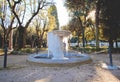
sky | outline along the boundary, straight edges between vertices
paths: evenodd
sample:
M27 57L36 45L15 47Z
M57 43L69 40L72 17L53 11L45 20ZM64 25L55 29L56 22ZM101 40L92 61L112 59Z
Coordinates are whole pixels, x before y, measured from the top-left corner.
M68 13L66 7L64 7L64 0L55 0L53 1L57 4L55 4L57 8L58 15L59 23L60 27L66 25L68 23L69 19Z
M68 21L69 23L69 18L67 10L65 6L64 5L64 1L66 0L53 0L53 3L54 1L57 8L58 17L59 21L59 25L60 27L66 25L67 25ZM51 1L52 0L50 0L50 1Z
M67 25L67 24L69 20L69 16L68 15L67 10L64 6L64 1L66 0L52 0L54 1L57 8L58 15L59 23L60 27L66 25ZM28 20L29 19L26 19L30 17L25 17L24 22ZM29 13L26 13L27 16L29 16ZM27 10L29 10L28 8Z

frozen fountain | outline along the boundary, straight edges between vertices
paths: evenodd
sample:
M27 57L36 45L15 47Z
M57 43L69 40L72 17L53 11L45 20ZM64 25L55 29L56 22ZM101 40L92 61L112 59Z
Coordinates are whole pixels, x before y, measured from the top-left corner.
M41 52L32 54L28 56L30 57L27 58L27 62L28 61L31 63L40 64L38 65L53 66L69 66L78 65L86 63L88 63L92 60L91 59L88 55L84 54L81 53L76 51L68 50L68 45L69 45L68 43L69 37L71 33L69 31L63 30L55 30L51 32L48 32L47 40L48 50L46 51Z

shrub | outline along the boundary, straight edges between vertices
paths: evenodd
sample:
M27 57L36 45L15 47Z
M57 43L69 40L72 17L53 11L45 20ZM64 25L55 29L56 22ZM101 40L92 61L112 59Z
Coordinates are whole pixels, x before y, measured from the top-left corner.
M19 51L21 52L28 53L32 53L34 50L31 48L23 48Z

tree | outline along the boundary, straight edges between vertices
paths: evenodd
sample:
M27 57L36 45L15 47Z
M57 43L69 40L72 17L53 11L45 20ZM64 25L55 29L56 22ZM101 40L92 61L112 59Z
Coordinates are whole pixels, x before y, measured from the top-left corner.
M101 0L102 4L101 2L100 15L100 21L102 25L103 23L103 31L104 37L108 38L109 44L109 48L108 49L110 61L110 66L113 67L112 56L113 41L116 40L118 40L116 39L120 36L118 36L120 33L120 10L119 12L120 4L120 0L112 1L114 0L108 1L110 0Z
M104 0L101 5L102 5L100 11L101 12L100 15L100 23L104 25L103 27L103 31L104 37L108 38L109 44L110 47L113 48L113 41L114 41L118 40L116 39L119 38L120 30L120 11L118 11L120 7L120 1L118 0L114 1Z
M96 3L96 7L95 20L96 33L96 47L98 50L99 46L99 13L101 5L101 0L97 0Z
M15 18L15 16L11 13L7 4L7 1L6 0L0 1L0 3L3 3L1 4L0 5L0 12L1 10L0 15L0 27L2 27L4 34L3 32L3 37L4 51L4 64L3 65L5 69L7 66L7 54L8 48L7 50L8 44L8 42L11 42L12 38L11 40L12 36L13 35L10 35L11 39L10 37L10 41L8 41L9 34L11 34L12 29ZM9 14L8 15L8 13L9 13Z
M77 36L78 40L78 46L79 48L80 38L80 37L82 33L82 27L80 26L79 19L77 18L72 18L72 19L69 23L69 29L73 34L73 35Z
M56 29L59 29L59 22L58 18L57 9L55 5L52 5L51 8L51 15L55 17L56 27Z
M48 21L49 19L48 24L48 30L50 31L55 29L58 30L59 28L59 22L58 18L57 9L55 5L51 5L48 9Z
M82 31L82 37L83 47L85 47L85 35L84 35L86 23L86 17L88 13L90 5L90 1L88 0L74 0L76 1L70 0L66 0L66 4L65 4L69 9L72 13L73 11L73 15L77 17L79 20L80 27L83 29L81 29Z
M48 24L48 16L47 12L48 14L47 10L41 10L41 11L35 18L31 24L31 26L35 27L36 31L36 37L38 37L39 41L38 45L39 43L39 46L40 48L43 42L43 39L45 39L45 35L48 30L47 26ZM32 42L33 44L35 40L33 40Z
M11 11L14 15L17 20L19 25L18 29L19 33L18 44L19 49L25 47L25 45L26 39L25 41L26 37L26 31L29 25L33 19L39 12L41 10L46 6L49 4L45 1L47 0L29 0L31 1L23 0L7 0L7 1L9 5L9 7ZM31 11L28 11L29 8ZM16 11L19 10L19 12ZM29 17L26 16L28 15ZM26 18L27 17L27 20Z
M0 5L0 12L1 10L0 15L0 27L2 28L3 32L3 42L2 40L3 46L7 44L8 46L7 42L9 38L9 34L10 34L13 28L13 25L15 20L15 16L11 13L6 0L2 0L4 1L0 1L0 3L3 3L1 4Z
M94 40L95 36L95 29L92 27L86 27L85 29L85 33L86 43L87 45L87 41L89 41Z

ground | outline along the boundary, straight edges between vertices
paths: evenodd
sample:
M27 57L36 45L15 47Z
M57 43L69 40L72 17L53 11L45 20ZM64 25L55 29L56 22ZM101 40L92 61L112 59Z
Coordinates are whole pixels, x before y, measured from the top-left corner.
M3 56L0 56L0 82L120 82L120 69L116 70L108 70L101 68L100 64L103 62L110 64L109 63L109 59L108 54L87 54L90 55L93 61L91 63L82 65L79 65L71 67L66 67L68 66L62 67L45 67L36 65L32 65L27 62L26 60L28 56L29 55L9 55L8 58L8 67L7 69L3 69ZM116 65L120 66L120 54L113 54L113 61L114 65Z

